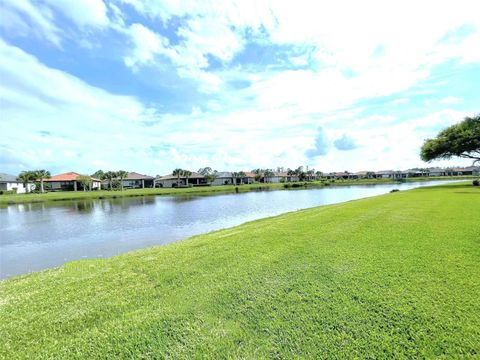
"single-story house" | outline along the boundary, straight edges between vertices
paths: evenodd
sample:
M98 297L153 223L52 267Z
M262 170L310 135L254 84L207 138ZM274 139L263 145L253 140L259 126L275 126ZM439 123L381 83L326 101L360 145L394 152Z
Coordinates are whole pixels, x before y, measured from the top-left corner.
M203 175L193 171L189 177L183 176L178 177L172 174L167 175L154 179L154 187L166 187L189 186L203 186L208 185L208 181Z
M472 166L468 167L463 167L449 168L445 169L445 172L446 176L454 176L475 175L479 175L480 173L480 168L475 166Z
M20 181L18 181L16 176L4 173L0 173L0 191L13 191L19 194L29 192L35 189L35 184L31 183L26 184L26 186Z
M274 173L273 171L273 176L266 177L266 179L264 176L264 182L270 183L291 182L295 182L299 181L299 177L296 175L289 175L288 172L276 171Z
M428 171L428 175L431 176L444 176L446 175L446 171L447 170L436 167L438 168L429 168Z
M431 175L430 171L435 168L426 169L422 169L414 168L415 169L410 169L403 171L408 175L405 177L419 177L438 176L436 175ZM440 176L442 175L437 175Z
M232 185L234 182L232 174L232 172L227 172L221 171L223 172L217 172L215 175L217 176L211 184L214 185Z
M346 172L338 172L334 173L334 178L337 179L345 179L343 180L352 179L357 179L358 177L358 175L352 173Z
M141 174L134 172L129 172L126 178L122 180L123 187L126 188L153 188L154 186L154 182L155 178L154 177Z
M376 177L374 172L372 171L360 171L353 174L356 175L358 179L374 179Z
M47 184L49 191L73 191L84 190L82 183L77 180L78 177L83 175L75 172L66 173L55 175L48 179L44 179L44 183ZM90 177L91 180L89 190L99 190L101 187L101 180L96 178Z
M375 174L377 178L396 179L406 178L407 176L407 174L405 172L389 170L385 170L383 171L379 171L375 173Z
M254 182L255 180L255 174L251 172L244 172L246 176L242 177L234 177L234 173L232 172L217 172L215 173L216 177L212 183L210 184L213 185L231 185L250 184Z

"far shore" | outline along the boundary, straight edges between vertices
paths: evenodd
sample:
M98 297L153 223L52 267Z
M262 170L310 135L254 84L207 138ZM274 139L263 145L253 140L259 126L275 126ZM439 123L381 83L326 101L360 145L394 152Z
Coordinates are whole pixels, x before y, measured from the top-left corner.
M238 185L230 185L208 186L181 188L153 188L137 189L111 190L87 191L62 191L42 193L36 193L5 195L0 195L0 206L29 203L36 203L54 201L115 198L127 197L150 196L157 196L208 195L254 191L263 190L282 190L312 188L317 188L333 186L369 185L398 183L398 180L388 179L354 179L350 180L334 180L287 183L258 183ZM402 182L416 182L446 180L458 180L475 178L475 176L453 176L451 177L419 177L403 179Z

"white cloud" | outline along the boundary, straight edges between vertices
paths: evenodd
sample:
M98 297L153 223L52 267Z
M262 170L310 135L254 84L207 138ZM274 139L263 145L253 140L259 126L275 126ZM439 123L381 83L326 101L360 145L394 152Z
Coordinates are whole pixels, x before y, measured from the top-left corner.
M149 64L154 63L155 56L161 54L168 56L169 51L168 48L168 39L155 33L143 25L142 24L134 23L124 32L129 36L133 46L130 54L124 57L125 64L129 67L135 68L140 65Z
M457 97L451 96L449 96L439 100L440 105L441 104L445 104L447 105L460 103L463 100Z
M25 36L30 35L43 38L56 46L60 46L61 42L61 30L54 24L52 11L44 6L38 4L34 5L30 0L4 0L0 2L0 13L1 18L0 25L8 31L16 35Z
M67 17L77 24L80 27L98 26L103 27L109 25L109 20L107 14L107 8L103 0L83 0L79 1L63 0L44 0L45 3L63 13Z

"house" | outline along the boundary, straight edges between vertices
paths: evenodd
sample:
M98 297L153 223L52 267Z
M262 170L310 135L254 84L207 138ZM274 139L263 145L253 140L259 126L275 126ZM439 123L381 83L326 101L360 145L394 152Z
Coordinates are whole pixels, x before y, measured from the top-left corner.
M219 172L215 173L216 177L211 184L214 185L231 185L234 183L233 179L232 172L228 172L222 171L223 172Z
M347 171L343 172L335 172L334 174L334 178L339 180L344 179L342 180L353 179L358 179L358 176L359 175L350 173Z
M251 172L244 172L245 176L243 177L233 176L236 174L233 172L227 172L223 171L214 173L216 177L211 183L211 185L231 185L250 184L255 181L255 174Z
M430 174L431 170L436 168L425 169L413 168L414 169L410 169L406 170L407 176L408 177L422 177L435 176Z
M374 179L375 177L375 173L372 171L359 171L361 172L357 172L353 174L356 175L358 179Z
M446 176L459 176L474 175L478 175L480 172L480 167L471 166L469 167L465 167L463 168L459 167L453 168L449 168L445 169Z
M446 175L446 171L447 170L436 167L438 168L431 168L427 170L429 170L428 174L430 175L428 176L444 176Z
M129 172L126 178L122 180L122 184L124 188L153 188L154 186L154 182L155 178L154 177L141 174L134 172Z
M274 173L273 171L273 176L270 176L266 178L264 178L264 182L272 183L289 182L295 182L299 181L299 177L296 175L289 175L288 172L280 171L275 171Z
M387 170L382 170L384 171L379 171L375 173L375 174L377 178L390 179L398 179L405 178L407 177L407 173L399 171Z
M191 172L191 176L187 177L183 175L179 177L172 174L167 175L154 179L154 187L171 187L194 186L203 186L208 185L208 182L204 175L200 174L196 172Z
M0 173L0 191L12 191L18 194L29 192L35 189L35 184L31 183L26 184L26 188L25 185L20 181L18 181L16 176L4 173Z
M55 175L48 179L44 179L44 183L48 185L47 186L50 191L72 191L85 190L82 183L78 181L78 177L83 175L75 172L69 172L61 174ZM91 181L88 190L97 190L101 189L101 180L91 177L90 176Z

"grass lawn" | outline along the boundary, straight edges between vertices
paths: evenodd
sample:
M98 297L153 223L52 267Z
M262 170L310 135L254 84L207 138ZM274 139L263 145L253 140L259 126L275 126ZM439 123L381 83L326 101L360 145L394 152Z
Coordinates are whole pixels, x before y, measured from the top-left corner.
M14 194L10 195L0 195L0 205L5 206L10 204L31 203L54 201L84 199L94 199L145 196L160 195L214 194L219 193L248 192L254 190L278 190L283 189L288 186L312 187L357 185L368 184L386 184L396 182L389 179L358 179L356 180L337 180L334 182L322 182L318 181L301 183L292 183L288 184L280 183L262 183L248 184L236 186L232 185L211 186L184 188L162 188L132 189L121 191L111 191L107 190L86 192L82 191L65 191L45 193ZM473 178L470 176L464 177L446 177L412 178L406 179L407 182L420 181L443 180L447 180L467 178Z
M233 228L214 232L174 244L129 253L109 259L75 261L59 268L14 278L0 282L0 359L65 358L304 358L469 358L480 357L480 188L469 185L446 185L389 194L377 197L306 210L252 222Z

